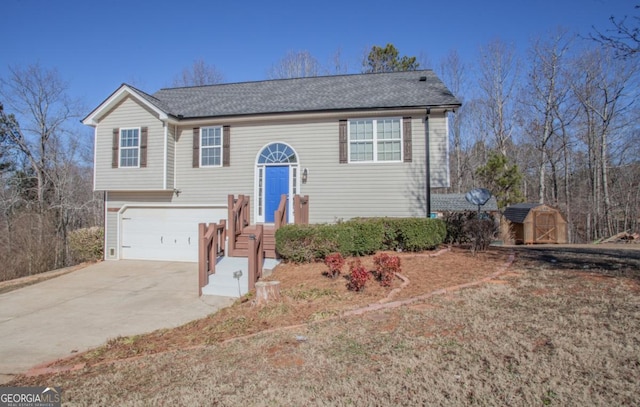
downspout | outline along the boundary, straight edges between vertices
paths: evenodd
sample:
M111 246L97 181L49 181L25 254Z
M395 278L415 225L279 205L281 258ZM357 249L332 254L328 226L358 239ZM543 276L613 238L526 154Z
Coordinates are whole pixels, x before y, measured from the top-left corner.
M177 141L178 135L177 124L174 124L174 136L173 145L174 149L173 160L174 167L173 174L173 186L174 192L177 188L177 161L176 157L177 151Z
M429 122L429 118L430 110L429 108L426 109L425 124L425 134L426 138L425 143L425 164L426 168L425 191L426 215L426 218L430 218L431 214L431 182L430 159L430 151Z

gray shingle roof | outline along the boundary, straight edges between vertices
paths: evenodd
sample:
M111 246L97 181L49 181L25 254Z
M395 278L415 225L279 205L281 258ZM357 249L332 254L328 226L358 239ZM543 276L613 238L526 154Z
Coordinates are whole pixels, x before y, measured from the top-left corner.
M126 85L130 88L135 92L141 97L145 99L149 102L156 106L160 109L166 113L170 113L170 107L163 101L153 96L130 85Z
M523 223L525 219L529 213L531 209L541 205L540 203L518 203L510 206L506 208L504 214L505 218L512 222L517 223Z
M465 197L465 194L431 194L431 210L439 212L452 211L450 212L469 211L477 211L478 207L468 202ZM498 211L496 198L493 195L486 204L481 207L481 211Z
M170 115L190 118L275 113L341 110L387 108L453 106L459 106L460 103L431 70L388 73L330 76L222 84L206 86L162 89L150 96L141 91L141 95ZM420 81L420 77L425 77L426 81Z

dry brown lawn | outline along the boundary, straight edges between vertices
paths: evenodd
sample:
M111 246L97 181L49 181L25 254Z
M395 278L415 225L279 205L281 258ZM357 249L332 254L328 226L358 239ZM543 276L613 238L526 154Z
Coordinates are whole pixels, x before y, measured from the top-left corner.
M323 265L283 265L271 277L282 282L283 302L259 308L243 301L214 315L173 330L159 331L143 336L115 339L103 347L58 364L87 363L83 369L52 375L16 378L12 385L62 385L64 405L221 405L225 406L344 405L492 405L517 406L544 405L640 405L640 275L636 255L613 254L609 263L602 263L603 253L543 252L520 249L513 265L500 277L482 285L428 298L410 305L348 317L338 317L342 312L379 301L393 288L380 288L371 280L363 293L347 292L344 278L330 279L322 276ZM437 257L402 254L402 270L411 283L393 299L411 298L441 288L484 278L505 263L508 250L495 250L474 257L459 249Z

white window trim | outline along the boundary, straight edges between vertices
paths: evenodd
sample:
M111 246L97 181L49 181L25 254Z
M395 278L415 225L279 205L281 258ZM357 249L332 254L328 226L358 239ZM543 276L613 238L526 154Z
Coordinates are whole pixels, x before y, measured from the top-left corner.
M199 153L199 166L202 168L214 168L223 166L224 158L224 151L223 147L224 141L224 132L222 126L209 126L200 128ZM203 140L203 131L210 129L220 129L220 146L208 146L204 147L202 142ZM220 151L220 164L216 165L207 165L203 164L203 151L206 149L214 149L219 147Z
M348 163L353 164L369 164L374 163L378 164L393 163L402 163L404 159L404 134L403 117L391 117L369 118L365 117L363 118L352 118L347 120L347 143L348 147L347 151L348 157ZM377 127L377 122L380 120L399 120L400 126L400 160L378 160L378 148ZM361 121L363 120L369 120L373 122L373 137L371 141L373 144L373 159L365 161L352 161L351 158L351 121Z
M119 128L118 147L118 168L140 168L140 164L141 140L141 127L130 127L126 128ZM138 130L138 147L122 147L122 136L123 132L129 130ZM137 149L137 166L122 166L122 150L133 150L134 148Z

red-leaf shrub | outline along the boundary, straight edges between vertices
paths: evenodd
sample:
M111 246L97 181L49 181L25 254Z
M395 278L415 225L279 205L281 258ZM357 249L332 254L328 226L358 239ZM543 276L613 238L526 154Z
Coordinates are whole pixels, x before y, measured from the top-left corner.
M340 274L344 265L345 261L340 253L333 253L326 256L324 261L329 269L329 275L333 278Z
M359 291L363 290L367 281L370 277L370 274L361 263L359 259L350 263L350 272L349 281L347 284L347 289L354 291Z
M380 282L382 286L390 286L392 281L395 274L401 272L400 262L400 258L397 256L391 256L385 253L381 253L373 257L374 263L376 266L375 276Z

